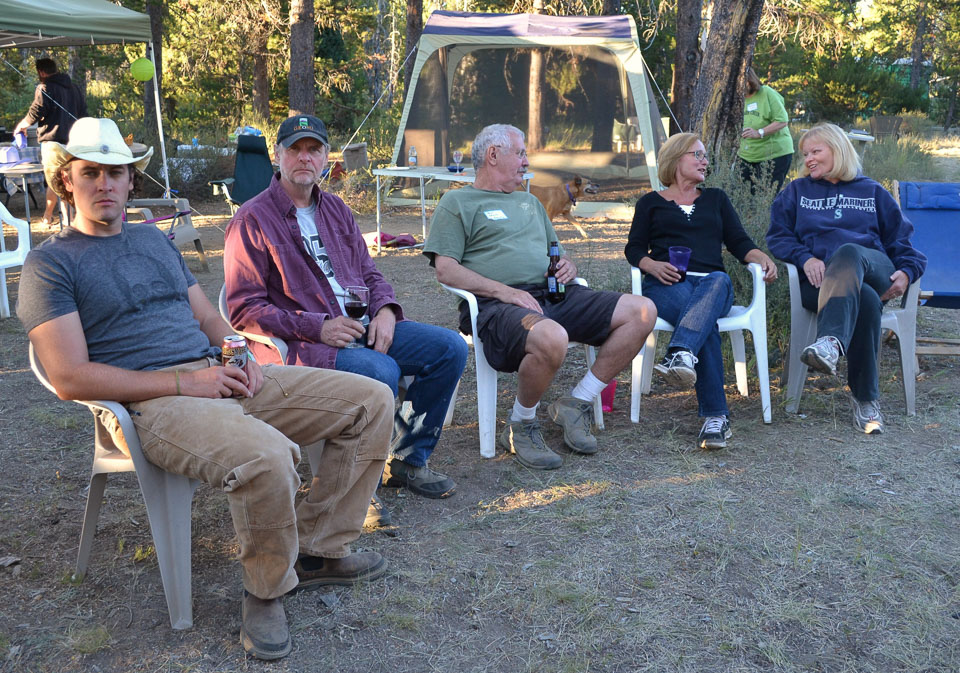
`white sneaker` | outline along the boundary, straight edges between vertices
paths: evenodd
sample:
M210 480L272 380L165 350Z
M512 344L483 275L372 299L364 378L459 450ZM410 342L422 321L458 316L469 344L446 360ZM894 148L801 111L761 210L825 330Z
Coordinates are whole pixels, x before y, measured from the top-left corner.
M867 434L881 434L884 429L884 420L877 400L865 402L860 402L851 395L850 398L855 422L860 430Z
M694 367L698 363L698 359L688 350L678 350L664 356L663 360L658 364L653 369L672 385L685 388L694 386L698 378Z
M806 347L802 352L800 358L803 363L820 372L831 375L836 375L836 366L841 353L838 339L831 336L819 337L813 344Z

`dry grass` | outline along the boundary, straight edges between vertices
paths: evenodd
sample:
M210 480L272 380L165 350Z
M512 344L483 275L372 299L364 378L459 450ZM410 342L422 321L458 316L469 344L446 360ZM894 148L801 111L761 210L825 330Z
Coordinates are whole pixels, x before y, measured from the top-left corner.
M129 475L111 476L88 575L81 584L66 581L75 556L92 442L86 411L57 401L34 381L26 366L26 338L15 321L3 321L0 417L4 474L0 479L0 556L20 557L20 563L0 570L0 671L389 671L536 672L733 671L957 671L960 658L960 444L957 439L960 374L955 358L924 358L916 418L904 416L894 348L885 348L881 374L889 431L880 437L859 436L852 429L845 397L833 380L810 379L798 418L775 407L773 425L762 424L757 390L745 399L729 388L735 435L728 450L707 453L693 448L699 426L694 395L661 390L643 400L640 425L628 422L629 374L621 374L615 412L607 416L599 454L586 458L567 454L562 469L547 473L525 470L501 453L491 462L478 458L473 368L469 363L453 422L431 463L458 480L459 493L446 501L426 501L389 488L382 495L399 523L399 536L364 535L355 548L380 550L392 563L387 579L327 595L303 594L285 600L295 641L292 655L272 665L243 659L238 643L240 580L225 499L210 488L199 489L193 509L194 629L171 632L137 483ZM596 221L586 242L562 225L560 234L593 287L626 288L626 264L620 255L628 224ZM381 257L377 265L393 280L411 317L453 326L451 300L438 290L422 256L409 252ZM204 275L193 258L187 260L210 297L219 290L218 229L202 227L214 270ZM959 321L949 311L922 311L921 333L957 333ZM573 349L547 399L576 382L583 354ZM504 418L514 393L514 378L501 376L498 417ZM390 232L417 230L419 214L393 213ZM546 441L559 446L560 434L550 425Z

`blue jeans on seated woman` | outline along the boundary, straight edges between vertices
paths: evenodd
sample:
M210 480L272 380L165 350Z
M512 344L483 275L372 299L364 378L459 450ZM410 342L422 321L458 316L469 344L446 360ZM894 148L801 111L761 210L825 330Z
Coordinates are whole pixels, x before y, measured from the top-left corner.
M413 375L414 380L406 392L404 401L395 414L391 452L399 459L413 466L424 466L438 442L446 412L466 363L467 347L462 337L451 330L437 326L410 321L396 323L393 343L385 355L370 348L340 349L336 361L336 370L364 375L390 386L396 398L400 377Z
M827 261L821 288L815 288L808 282L804 273L800 269L800 289L802 305L808 310L817 311L817 337L832 336L839 340L844 354L847 358L848 382L853 395L860 403L879 399L877 357L881 342L881 317L883 305L879 297L887 291L892 283L890 277L895 271L895 266L885 253L847 242L839 247Z
M690 350L698 359L695 369L697 374L696 389L700 417L728 416L729 412L724 389L724 370L720 336L716 321L729 313L733 303L733 288L729 276L723 272L713 272L705 276L695 276L688 274L685 281L666 286L650 275L645 276L643 283L643 294L655 303L660 318L674 325L674 332L668 347Z

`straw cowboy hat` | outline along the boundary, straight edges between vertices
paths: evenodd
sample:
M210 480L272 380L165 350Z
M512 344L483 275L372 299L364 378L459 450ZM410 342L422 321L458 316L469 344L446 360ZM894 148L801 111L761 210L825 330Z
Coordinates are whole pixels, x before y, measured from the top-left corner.
M66 146L56 142L44 142L41 149L43 167L48 185L55 185L60 182L53 179L59 169L71 160L78 159L109 165L126 165L133 164L139 170L144 170L153 154L153 147L149 148L145 154L139 157L134 157L113 120L85 117L77 120L71 128ZM57 192L61 199L66 195Z

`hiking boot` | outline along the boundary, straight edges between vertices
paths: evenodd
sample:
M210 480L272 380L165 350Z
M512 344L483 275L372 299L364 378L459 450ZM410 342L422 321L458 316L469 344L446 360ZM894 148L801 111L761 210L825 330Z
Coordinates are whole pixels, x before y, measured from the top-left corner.
M324 558L301 554L295 564L294 569L299 579L299 584L289 594L314 590L321 587L333 585L348 586L361 582L376 579L385 574L388 562L377 552L356 552L342 558Z
M392 516L378 496L373 495L363 524L363 529L372 530L388 527L392 525Z
M802 352L800 358L803 363L823 374L836 375L836 366L841 353L838 339L831 336L819 337L813 344L806 347Z
M705 449L718 449L726 447L726 442L732 435L728 418L725 416L712 416L706 418L698 437L698 447Z
M850 397L852 405L854 418L856 424L860 430L867 434L881 434L884 430L884 421L880 409L878 401L874 401L860 402L851 395Z
M516 459L520 464L530 468L546 470L559 468L563 462L561 457L550 449L545 443L537 419L527 421L509 421L500 436L500 444L506 450L516 455Z
M423 497L436 499L448 497L454 493L456 484L452 479L445 475L430 469L428 466L415 466L393 457L388 461L384 471L383 480L383 485L387 487L405 487L412 492Z
M242 646L247 653L260 660L272 660L284 657L290 653L292 647L289 630L281 597L270 599L260 599L244 590L242 601L242 625L240 634Z
M563 397L550 404L548 408L548 416L563 429L563 438L565 443L572 451L587 455L596 453L598 448L596 439L592 433L593 419L593 403L572 397Z
M668 384L683 388L689 388L695 385L697 378L695 367L698 361L691 351L682 349L666 353L661 363L654 365L654 371L661 375Z

